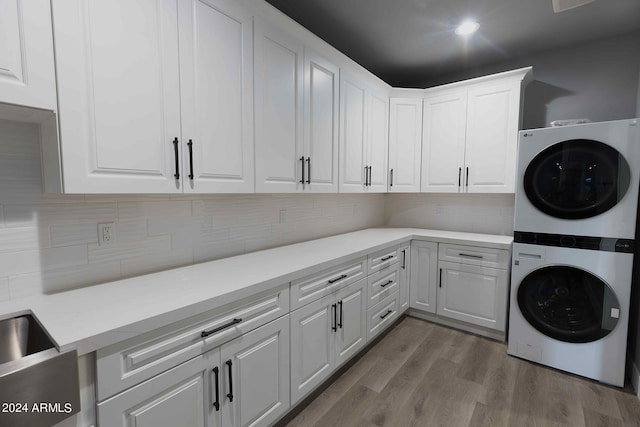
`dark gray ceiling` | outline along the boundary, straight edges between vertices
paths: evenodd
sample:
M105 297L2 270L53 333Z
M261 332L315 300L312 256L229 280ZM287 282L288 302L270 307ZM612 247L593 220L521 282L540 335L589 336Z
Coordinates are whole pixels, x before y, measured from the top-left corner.
M629 33L640 30L640 0L600 0L560 13L554 13L551 0L266 0L286 14L393 86L419 87L429 80L451 72L514 59L535 53ZM466 39L454 34L455 25L468 16L480 22L480 31Z

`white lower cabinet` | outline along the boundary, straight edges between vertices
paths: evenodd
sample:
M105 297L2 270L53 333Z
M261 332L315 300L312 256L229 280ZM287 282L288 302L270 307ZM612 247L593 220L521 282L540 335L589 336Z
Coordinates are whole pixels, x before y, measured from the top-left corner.
M370 340L372 339L394 322L399 315L399 293L395 292L371 308L367 312L367 339Z
M291 403L294 404L320 384L333 372L335 368L355 354L366 344L366 280L360 280L333 293L291 312L290 316L291 326Z
M196 427L223 427L266 426L272 424L289 409L289 319L288 314L160 374L98 404L98 426L148 427L167 426Z
M411 242L411 257L412 263L410 283L410 308L419 310L430 313L435 313L436 309L437 277L438 244L434 242L418 241Z
M464 328L468 325L481 327L490 330L489 337L502 338L506 329L508 286L508 270L510 255L508 250L454 244L413 241L411 245L412 257L410 307L424 313L430 313L436 316L429 318L465 322L459 325Z

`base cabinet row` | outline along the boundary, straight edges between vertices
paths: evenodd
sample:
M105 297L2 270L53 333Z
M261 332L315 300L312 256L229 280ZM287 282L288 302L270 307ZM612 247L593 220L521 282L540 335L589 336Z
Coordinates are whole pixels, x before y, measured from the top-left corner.
M169 426L194 427L233 427L271 424L287 411L289 403L289 317L286 315L207 352L98 404L98 426L127 426L146 427Z

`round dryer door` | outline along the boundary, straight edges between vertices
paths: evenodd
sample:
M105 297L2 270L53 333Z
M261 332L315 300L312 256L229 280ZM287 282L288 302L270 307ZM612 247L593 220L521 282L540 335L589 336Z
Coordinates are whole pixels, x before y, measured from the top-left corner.
M534 271L525 277L518 288L517 298L519 307L525 319L536 329L547 336L566 342L583 343L595 341L609 334L616 326L620 313L620 306L614 293L606 283L589 272L571 266L547 266Z
M557 143L540 152L529 164L524 174L524 189L528 199L539 210L553 217L565 219L581 219L595 216L608 210L617 204L628 190L630 182L630 169L624 157L615 149L601 142L583 139L577 139Z

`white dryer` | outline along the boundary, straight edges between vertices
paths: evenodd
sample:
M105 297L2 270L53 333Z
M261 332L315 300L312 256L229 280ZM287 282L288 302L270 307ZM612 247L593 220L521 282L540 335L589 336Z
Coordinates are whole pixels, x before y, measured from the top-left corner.
M548 234L524 236L534 244L514 243L508 339L508 354L617 386L624 386L625 363L633 255L633 240L621 241L617 239L594 239L563 235L550 238ZM570 244L574 247L557 247L556 244Z
M640 167L640 119L624 120L520 131L519 137L518 160L514 230L519 231L584 236L634 239L635 233Z

